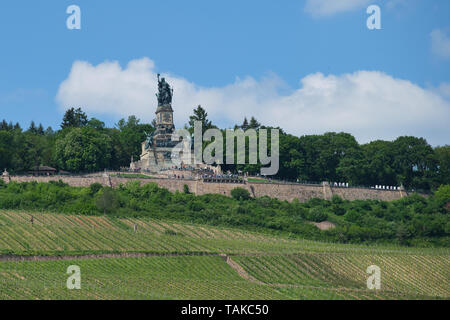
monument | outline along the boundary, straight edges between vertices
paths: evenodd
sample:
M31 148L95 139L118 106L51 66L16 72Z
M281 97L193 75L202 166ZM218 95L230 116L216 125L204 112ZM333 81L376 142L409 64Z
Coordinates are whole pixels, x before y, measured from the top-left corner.
M155 123L156 121L155 131L147 135L146 140L142 144L142 148L139 162L131 160L130 169L134 171L141 170L156 173L175 166L172 156L172 152L176 146L181 142L179 141L172 141L172 135L175 130L173 118L172 100L174 91L166 81L165 78L160 78L160 74L158 74L158 93L156 94L158 105L156 110L156 114ZM184 154L181 150L175 153L180 157L179 162L182 163ZM192 157L190 153L186 157Z

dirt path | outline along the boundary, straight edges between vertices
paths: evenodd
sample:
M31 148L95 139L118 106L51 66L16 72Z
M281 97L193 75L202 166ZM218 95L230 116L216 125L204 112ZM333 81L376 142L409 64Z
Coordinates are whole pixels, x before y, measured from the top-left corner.
M121 253L99 254L64 256L28 256L6 255L0 255L0 262L41 261L75 260L86 259L122 258L158 257L206 256L219 256L223 258L227 265L237 272L240 277L255 284L280 288L296 288L320 290L330 290L338 292L355 293L359 293L363 292L367 293L366 289L338 287L323 287L304 285L270 283L263 282L250 275L244 268L232 259L230 255L216 253L200 252L187 252L185 253ZM404 296L408 293L399 292L392 292L388 290L384 290L377 294L394 294L398 296ZM239 256L238 254L234 254L231 256ZM413 295L415 294L409 293L407 295ZM247 256L245 253L243 256Z
M266 284L261 281L260 281L247 273L243 268L243 267L231 259L230 256L228 256L223 254L221 255L229 266L233 269L243 278L254 283L261 284L259 285L264 285Z
M248 274L243 268L243 267L231 259L230 256L224 254L220 254L229 266L239 274L243 279L247 280L256 284L279 288L296 288L318 290L329 290L337 292L354 293L368 293L367 289L354 288L336 287L324 287L305 285L286 284L270 283L265 283ZM381 291L383 292L376 292L375 295L382 299L381 294L394 294L398 296L404 296L412 294L406 293L397 292L386 290Z

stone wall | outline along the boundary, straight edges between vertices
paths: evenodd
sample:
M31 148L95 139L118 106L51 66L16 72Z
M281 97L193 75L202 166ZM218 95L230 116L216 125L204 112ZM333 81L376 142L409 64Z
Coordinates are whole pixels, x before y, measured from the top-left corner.
M331 187L333 195L339 195L342 199L349 200L356 200L375 199L389 201L396 200L406 195L405 191L381 190L375 189L353 188L335 188Z
M373 189L357 188L338 188L325 185L276 184L251 183L243 184L213 183L206 183L202 181L190 180L164 179L134 179L119 177L72 177L62 176L38 177L13 176L6 178L2 178L8 183L9 181L24 182L28 182L32 181L43 182L56 181L60 180L72 186L88 186L94 183L99 183L105 186L116 187L129 181L133 180L137 180L144 184L153 182L164 188L172 192L178 191L183 192L183 187L186 183L190 192L198 195L207 194L220 194L230 196L231 190L237 187L245 188L255 197L267 196L278 199L291 201L297 199L304 202L312 198L316 198L331 199L332 195L338 195L342 198L348 200L354 200L375 199L389 201L395 200L407 195L404 191L377 190Z

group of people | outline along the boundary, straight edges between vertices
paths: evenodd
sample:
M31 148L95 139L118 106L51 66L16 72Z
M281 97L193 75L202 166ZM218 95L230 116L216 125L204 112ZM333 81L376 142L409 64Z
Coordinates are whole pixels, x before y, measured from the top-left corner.
M382 190L400 190L400 187L392 186L387 186L377 185L373 188L375 189Z
M221 180L225 181L234 180L244 180L239 176L240 175L228 173L230 174L202 174L201 177L203 179L214 179L219 181Z
M334 187L342 187L347 188L349 187L349 183L333 182L335 183L330 184Z

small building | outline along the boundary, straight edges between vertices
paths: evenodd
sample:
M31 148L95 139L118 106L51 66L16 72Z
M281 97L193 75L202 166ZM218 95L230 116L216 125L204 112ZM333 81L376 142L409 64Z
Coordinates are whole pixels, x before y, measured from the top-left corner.
M29 171L29 174L31 174L34 176L52 176L56 174L57 170L54 168L47 166L35 166L37 167L33 167L33 169Z

